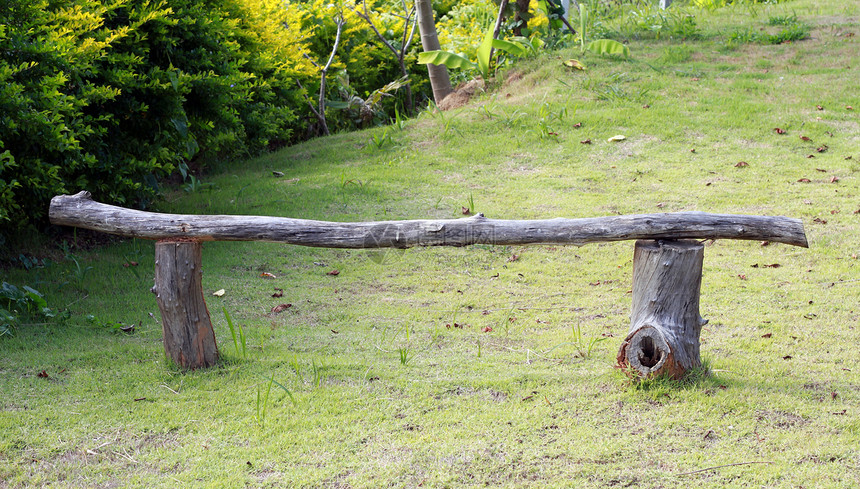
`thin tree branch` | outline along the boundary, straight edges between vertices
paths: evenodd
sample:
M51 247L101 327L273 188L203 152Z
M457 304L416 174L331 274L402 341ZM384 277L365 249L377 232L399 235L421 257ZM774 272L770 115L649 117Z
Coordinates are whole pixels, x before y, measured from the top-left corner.
M504 15L504 11L508 4L508 0L501 0L499 10L494 28L493 35L493 40L497 39L499 35L501 27L502 19ZM492 60L494 52L494 48L491 47L489 58L489 60Z
M319 119L321 117L319 113L313 105L310 99L307 94L307 92L302 85L300 81L296 80L297 85L298 84L299 88L305 91L303 95L309 106L309 107L317 118Z
M560 19L571 32L573 34L577 33L576 32L576 31L564 16L561 16ZM546 0L549 5L553 7L557 7L556 3L552 0ZM575 1L572 4L577 5Z
M755 464L774 464L770 461L752 461L750 462L745 462L728 464L710 467L694 471L675 474L678 476L689 475L722 468L734 466L739 466Z
M327 123L325 113L325 102L326 80L327 73L332 63L340 42L342 29L345 22L342 13L336 19L337 29L335 42L327 62L321 70L321 74L318 107L314 107L309 96L299 80L296 81L300 89L304 91L304 96L311 110L318 120L325 135L331 135ZM311 58L307 53L303 53L304 57L310 61L315 67L320 68L320 65Z
M412 40L415 39L415 30L418 26L418 22L413 22L412 27L409 31L409 37L406 42L403 46L403 52L406 53L409 49L412 44ZM412 18L415 14L415 7L412 7L412 10L409 11L409 17ZM405 28L404 31L405 33Z
M393 46L388 40L384 38L371 19L367 10L366 0L362 1L364 13L356 11L355 12L358 16L366 21L379 39L399 60L401 57L401 53L396 50Z
M319 64L310 57L307 53L303 53L303 56L311 62L316 68L320 68Z
M342 29L345 22L342 14L342 12L336 20L337 26L336 39L329 58L321 72L320 90L319 93L318 110L317 114L325 135L330 135L330 131L327 125L325 113L325 102L326 80L327 73L333 61L339 45L341 38Z
M337 20L337 29L335 42L332 51L323 71L326 72L332 63L341 39L342 28L345 23L345 21L342 14L340 14Z
M412 17L415 13L414 6L409 12L409 14L404 25L404 35L402 43L402 54L408 52L409 47L411 43L414 38L414 33L417 26L417 22L413 22L407 39L406 30Z

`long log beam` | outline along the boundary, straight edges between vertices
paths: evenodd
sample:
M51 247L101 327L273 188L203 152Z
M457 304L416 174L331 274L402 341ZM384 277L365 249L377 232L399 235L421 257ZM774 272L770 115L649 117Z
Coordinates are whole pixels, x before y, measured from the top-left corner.
M481 215L459 219L415 220L345 223L276 217L229 215L189 215L146 212L99 203L93 200L89 192L83 191L73 195L56 196L51 201L49 216L53 224L78 227L123 236L156 240L183 238L198 241L268 241L315 247L344 248L407 248L417 246L463 246L477 244L510 245L543 244L573 245L624 240L729 239L769 241L804 247L808 247L802 221L794 218L692 212L630 215L575 219L521 220L501 220L485 218Z

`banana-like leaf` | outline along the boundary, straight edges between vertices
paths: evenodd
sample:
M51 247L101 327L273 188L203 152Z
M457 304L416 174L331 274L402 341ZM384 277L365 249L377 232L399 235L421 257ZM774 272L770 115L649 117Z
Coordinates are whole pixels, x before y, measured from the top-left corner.
M519 42L499 39L492 40L492 47L498 50L506 52L514 56L524 56L529 54L529 49ZM528 44L529 48L531 44Z
M404 76L387 84L381 88L374 91L368 96L365 102L373 107L380 102L384 96L391 96L391 93L396 91L409 82L408 76Z
M430 64L443 65L452 69L460 69L464 68L471 69L477 68L477 65L464 57L452 52L438 50L419 52L418 61L419 64Z
M580 29L579 36L580 34L581 53L584 53L585 49L586 29L588 16L587 7L584 3L579 5L580 23Z
M495 43L493 37L494 26L491 25L487 31L483 40L477 51L477 65L482 77L486 80L489 74L490 58L492 49Z
M617 41L608 39L602 39L596 40L588 44L587 49L597 54L603 55L618 56L628 58L630 54L627 46Z
M539 37L535 37L531 39L521 36L515 36L508 39L510 41L518 44L524 47L528 52L528 54L534 55L539 53L540 49L544 47L546 43Z

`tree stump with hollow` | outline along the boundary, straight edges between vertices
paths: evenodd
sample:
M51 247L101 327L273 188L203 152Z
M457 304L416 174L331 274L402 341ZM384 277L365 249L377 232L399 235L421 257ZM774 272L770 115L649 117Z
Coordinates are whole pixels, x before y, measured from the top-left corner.
M630 331L620 348L617 358L619 367L626 369L631 375L641 378L651 378L663 375L680 380L692 369L701 367L700 348L700 331L707 321L701 318L699 311L699 302L704 252L702 243L686 240L668 241L640 240L635 243L633 266L633 300Z
M155 284L151 291L155 292L162 318L163 342L166 355L177 365L184 369L194 369L214 366L218 360L218 351L214 331L202 291L201 243L194 240L159 240L155 246Z

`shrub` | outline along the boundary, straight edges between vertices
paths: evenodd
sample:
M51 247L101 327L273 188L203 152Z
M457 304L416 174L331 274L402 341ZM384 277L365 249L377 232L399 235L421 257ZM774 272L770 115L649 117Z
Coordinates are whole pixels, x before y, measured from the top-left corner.
M44 296L38 291L26 285L20 288L4 281L0 285L0 338L12 335L21 325L42 322L62 321L68 317L68 312L61 313L56 310L49 308Z
M727 46L731 48L735 47L739 44L748 43L773 44L778 44L787 43L804 40L809 38L810 26L793 17L787 21L775 23L771 20L768 25L776 25L781 27L776 33L769 33L764 27L758 30L751 28L736 30L728 34L726 42Z
M687 9L673 5L670 9L665 10L652 3L644 2L640 0L620 4L611 8L599 3L592 12L588 19L594 23L588 31L595 37L603 37L621 40L638 39L674 39L678 40L697 39L701 37L701 32L692 13Z
M295 13L280 8L278 0L119 0L111 2L96 0L8 0L0 12L0 110L0 220L7 237L20 228L44 224L48 201L54 195L88 189L101 201L145 208L157 193L159 180L190 160L202 165L213 159L259 152L271 144L294 139L301 123L295 111L303 103L296 79L310 79L314 68L304 59L302 31L282 27L300 22Z

